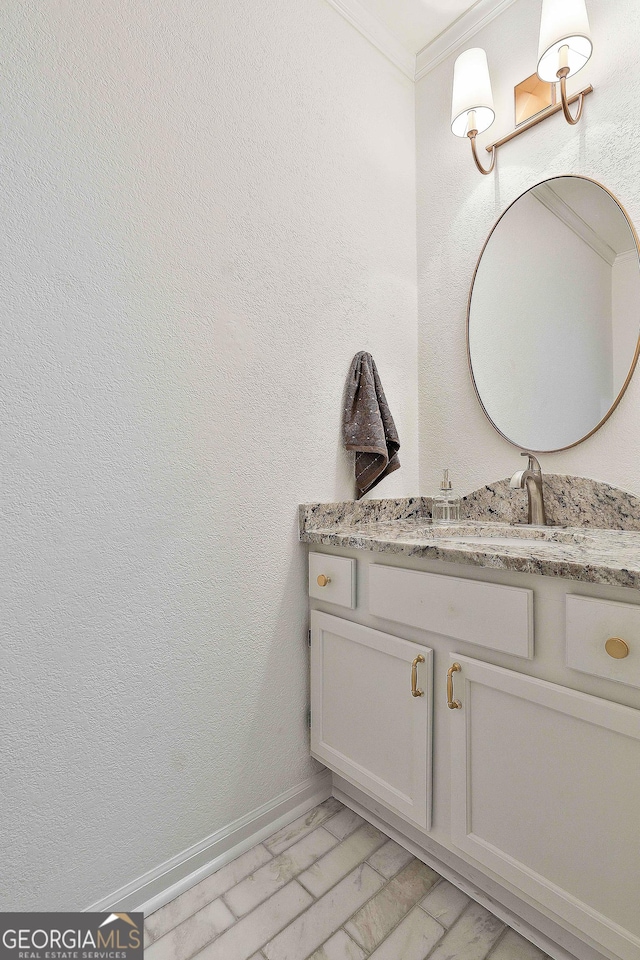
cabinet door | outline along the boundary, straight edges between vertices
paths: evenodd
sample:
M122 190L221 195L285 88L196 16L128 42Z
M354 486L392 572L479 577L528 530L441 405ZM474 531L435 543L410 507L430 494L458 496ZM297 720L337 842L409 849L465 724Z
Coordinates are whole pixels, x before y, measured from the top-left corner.
M450 655L462 667L455 677L455 695L463 708L450 711L452 767L452 840L457 847L622 960L640 960L640 711L464 657Z
M311 673L311 753L330 768L414 824L429 830L431 811L432 661L432 649L314 610L311 615L312 635ZM416 688L422 691L422 696L412 696L412 664L419 655L425 659L416 665Z

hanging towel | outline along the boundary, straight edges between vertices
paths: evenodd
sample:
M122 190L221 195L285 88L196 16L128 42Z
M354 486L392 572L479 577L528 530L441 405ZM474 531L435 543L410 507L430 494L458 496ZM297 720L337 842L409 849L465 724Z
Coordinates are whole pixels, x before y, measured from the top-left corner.
M360 352L353 358L346 385L343 424L343 438L346 449L355 451L355 466L356 500L360 498L386 476L401 467L397 454L400 444L396 428L386 400L373 357L368 352Z

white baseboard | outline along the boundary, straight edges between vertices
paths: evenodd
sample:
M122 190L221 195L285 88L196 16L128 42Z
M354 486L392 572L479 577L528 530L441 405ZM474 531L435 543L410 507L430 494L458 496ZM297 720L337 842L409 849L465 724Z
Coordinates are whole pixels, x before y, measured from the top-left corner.
M332 795L332 780L329 770L323 770L241 818L235 821L86 908L90 913L117 910L142 911L147 915L174 899L194 885L298 817Z

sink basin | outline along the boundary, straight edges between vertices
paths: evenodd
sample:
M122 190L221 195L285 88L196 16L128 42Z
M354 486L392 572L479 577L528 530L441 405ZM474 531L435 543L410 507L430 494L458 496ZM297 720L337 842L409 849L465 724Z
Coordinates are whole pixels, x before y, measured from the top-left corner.
M482 547L538 547L544 544L580 544L586 542L590 536L574 530L567 530L555 527L510 527L503 525L496 525L494 529L487 525L488 529L472 529L467 532L457 525L451 528L440 527L434 528L434 535L448 543Z
M527 546L539 545L544 542L555 542L549 538L532 538L516 536L510 537L474 536L446 536L443 538L452 543L471 543L496 546Z

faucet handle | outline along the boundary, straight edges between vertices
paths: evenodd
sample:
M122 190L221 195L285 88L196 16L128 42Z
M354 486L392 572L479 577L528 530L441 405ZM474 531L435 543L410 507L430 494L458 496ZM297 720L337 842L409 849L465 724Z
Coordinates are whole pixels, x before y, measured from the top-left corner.
M532 453L527 451L521 452L521 456L525 456L529 458L528 461L528 469L537 474L542 475L542 471L541 466L537 458Z
M523 489L524 487L523 476L526 472L523 470L515 473L512 477L510 481L510 487L513 489Z

